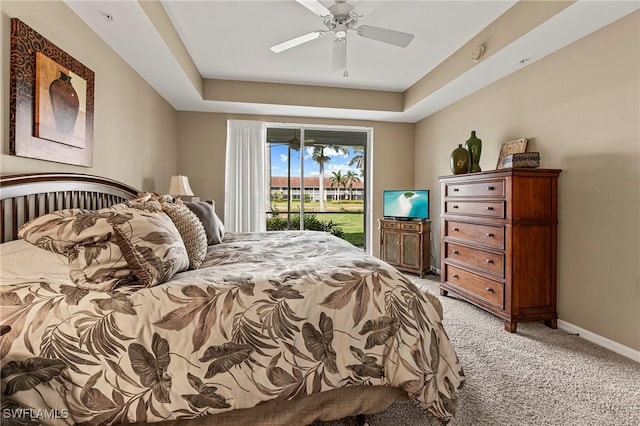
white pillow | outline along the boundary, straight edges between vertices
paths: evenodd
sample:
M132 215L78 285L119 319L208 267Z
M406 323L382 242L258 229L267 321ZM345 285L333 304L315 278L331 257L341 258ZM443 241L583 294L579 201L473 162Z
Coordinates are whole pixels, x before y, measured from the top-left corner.
M68 259L63 255L51 252L38 247L21 239L0 244L0 284L4 285L11 284L16 284L21 282L40 281L53 282L73 285L69 275Z

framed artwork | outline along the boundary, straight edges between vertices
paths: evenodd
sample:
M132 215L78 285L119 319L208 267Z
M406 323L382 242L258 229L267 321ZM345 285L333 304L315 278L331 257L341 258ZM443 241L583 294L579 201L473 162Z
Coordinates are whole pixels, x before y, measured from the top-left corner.
M88 167L93 165L94 72L46 39L18 19L11 18L10 108L9 152L13 155Z
M526 152L527 142L527 138L523 138L514 140L503 143L500 150L499 157L497 162L496 169L501 169L504 157L517 153L522 153Z
M86 92L86 80L56 62L40 52L36 52L35 128L35 136L40 138L81 148L85 148Z

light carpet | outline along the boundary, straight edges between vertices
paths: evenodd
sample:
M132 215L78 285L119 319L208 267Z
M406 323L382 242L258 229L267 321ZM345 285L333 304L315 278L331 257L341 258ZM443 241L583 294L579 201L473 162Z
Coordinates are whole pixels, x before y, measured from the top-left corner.
M630 359L560 329L554 330L544 326L542 322L518 322L517 333L504 332L502 320L460 299L438 296L438 276L432 276L422 279L407 275L415 284L432 294L437 295L444 308L444 325L464 368L466 382L460 391L456 416L448 425L498 425L627 426L640 426L640 364ZM439 421L409 401L400 401L378 414L366 416L369 426L418 426L442 425ZM312 426L347 426L356 425L355 417L329 422L314 422Z

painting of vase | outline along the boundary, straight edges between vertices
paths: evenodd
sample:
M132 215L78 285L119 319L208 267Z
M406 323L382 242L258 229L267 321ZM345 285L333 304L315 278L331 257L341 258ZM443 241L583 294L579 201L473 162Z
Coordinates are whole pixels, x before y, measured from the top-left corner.
M35 132L36 137L80 148L85 148L85 126L87 85L84 79L57 63L40 52L36 53L36 75Z

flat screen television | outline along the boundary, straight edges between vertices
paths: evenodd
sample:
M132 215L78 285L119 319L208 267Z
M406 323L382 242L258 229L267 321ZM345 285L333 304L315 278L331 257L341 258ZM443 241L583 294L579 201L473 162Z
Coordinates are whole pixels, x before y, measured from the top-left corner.
M429 190L383 190L383 216L388 219L402 220L429 219Z

